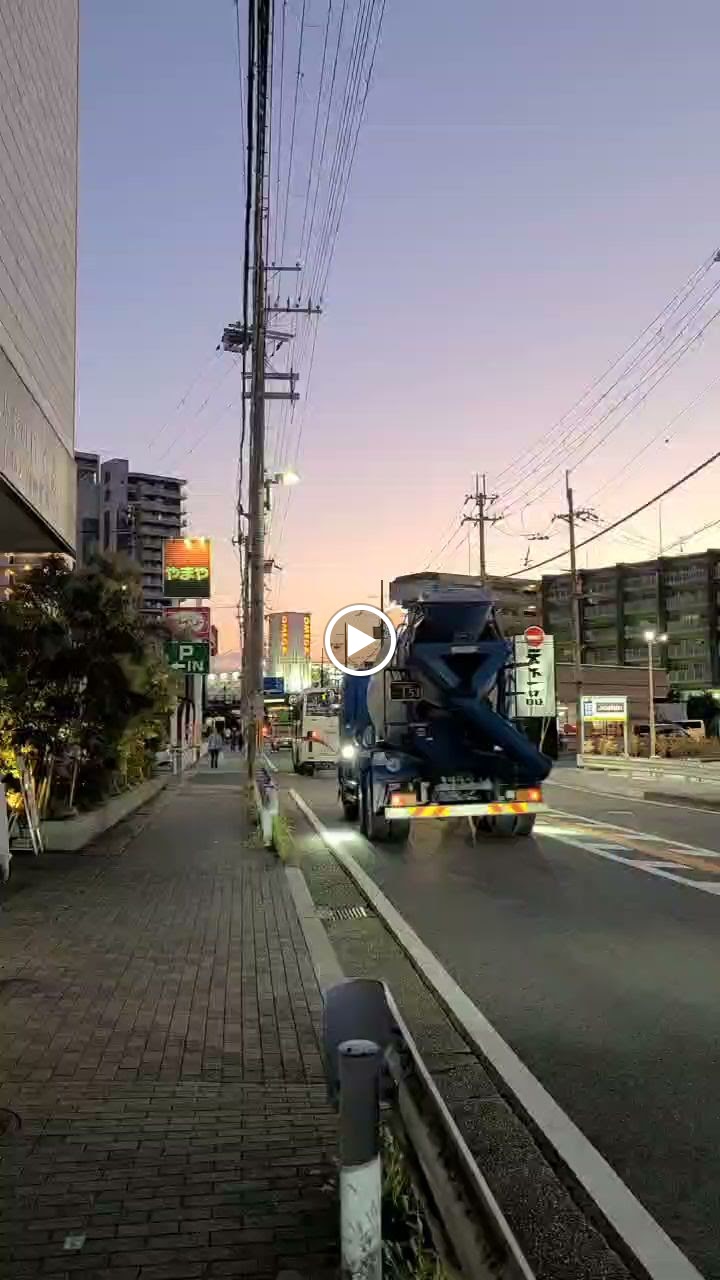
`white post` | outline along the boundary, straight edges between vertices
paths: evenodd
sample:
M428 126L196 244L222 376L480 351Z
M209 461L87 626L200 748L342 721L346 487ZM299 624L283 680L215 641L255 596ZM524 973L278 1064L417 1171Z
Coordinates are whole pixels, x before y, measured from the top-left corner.
M381 1053L377 1043L357 1039L339 1045L340 1114L340 1155L341 1273L343 1280L382 1280L381 1163L379 1148L379 1084Z
M648 670L649 692L649 720L650 742L650 758L653 759L656 755L656 734L654 704L654 682L653 659L653 640L648 638Z

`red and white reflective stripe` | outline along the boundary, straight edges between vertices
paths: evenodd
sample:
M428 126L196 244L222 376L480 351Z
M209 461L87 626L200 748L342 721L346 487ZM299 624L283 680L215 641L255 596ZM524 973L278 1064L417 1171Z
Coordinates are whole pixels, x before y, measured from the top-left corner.
M408 818L412 819L475 816L486 816L504 814L522 814L547 812L548 806L542 802L533 803L525 802L493 802L441 805L417 805L401 807L387 806L384 811L385 818L390 820Z

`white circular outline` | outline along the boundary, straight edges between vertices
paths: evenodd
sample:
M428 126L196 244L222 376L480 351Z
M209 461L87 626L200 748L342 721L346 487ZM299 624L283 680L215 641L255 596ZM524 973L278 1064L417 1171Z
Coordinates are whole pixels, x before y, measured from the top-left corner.
M335 669L351 677L368 676L379 673L390 663L395 654L397 646L397 635L395 627L387 615L377 607L367 604L352 604L337 611L331 618L326 626L323 637L323 644L326 655ZM390 636L390 650L383 660L370 669L358 670L346 666L337 659L333 653L331 645L331 630L338 621L347 615L357 611L370 612L384 624Z

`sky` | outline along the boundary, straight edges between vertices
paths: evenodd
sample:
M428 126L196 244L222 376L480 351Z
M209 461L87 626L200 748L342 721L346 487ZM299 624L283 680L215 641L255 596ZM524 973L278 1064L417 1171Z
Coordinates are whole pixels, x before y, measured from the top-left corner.
M460 572L478 568L472 529L459 521L476 472L485 473L500 521L488 530L488 569L510 573L563 548L564 456L553 435L544 448L557 468L542 499L511 479L534 474L534 447L720 245L720 182L716 72L720 11L710 0L643 0L579 6L573 0L455 1L443 22L431 0L387 0L374 73L319 321L311 371L311 342L294 344L301 399L288 422L277 404L269 413L268 468L295 465L302 482L291 491L275 491L268 546L282 569L273 575L271 606L312 611L316 653L327 618L345 604L377 599L380 581L427 566ZM95 0L82 6L78 341L78 446L130 458L133 467L187 478L191 531L214 538L215 616L224 649L236 648L239 570L232 542L240 419L240 374L231 357L215 351L224 325L241 314L243 159L233 0ZM576 504L593 506L604 521L618 518L707 457L717 444L720 382L666 432L663 428L717 378L720 329L711 299L699 317L708 327L654 391L572 475ZM276 70L273 139L289 213L284 261L298 261L328 0L307 0L292 170L285 184L302 0L286 0L285 77ZM579 560L592 565L648 558L716 517L720 462L625 529L598 540ZM687 551L720 544L720 526L681 543ZM271 226L277 219L271 170ZM647 444L635 466L621 468Z

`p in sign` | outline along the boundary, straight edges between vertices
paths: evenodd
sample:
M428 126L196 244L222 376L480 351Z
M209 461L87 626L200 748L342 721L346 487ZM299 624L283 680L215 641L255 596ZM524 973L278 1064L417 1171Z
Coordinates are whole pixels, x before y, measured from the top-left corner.
M182 671L188 674L197 674L204 675L209 673L209 644L201 642L185 641L172 641L167 644L166 649L168 664L173 670Z
M545 640L545 633L543 628L538 625L531 625L524 631L524 637L528 646L532 648L541 647Z

